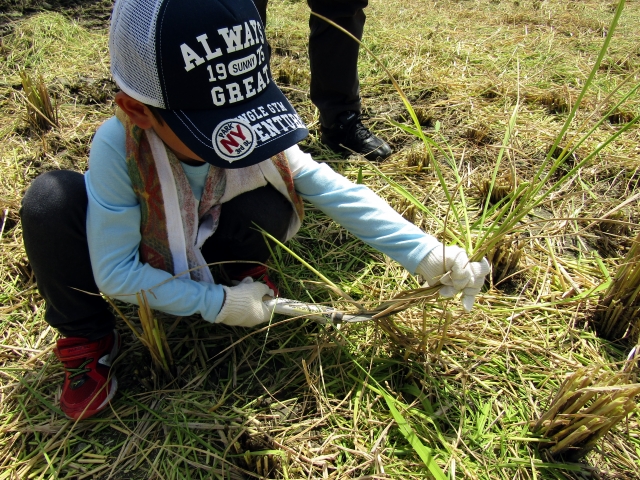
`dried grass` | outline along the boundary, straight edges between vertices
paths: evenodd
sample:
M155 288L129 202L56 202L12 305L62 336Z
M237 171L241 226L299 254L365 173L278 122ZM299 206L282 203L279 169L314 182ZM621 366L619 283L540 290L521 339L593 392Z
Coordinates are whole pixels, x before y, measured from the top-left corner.
M612 340L619 340L623 339L636 344L640 335L640 254L640 234L634 240L628 253L619 267L609 286L602 296L598 306L595 322L598 333L605 338Z
M578 372L573 380L592 382L573 391L594 396L571 414L566 400L543 427L552 432L584 450L588 443L569 438L588 407L611 398L632 398L621 376L608 392L600 384L616 376L614 367L628 352L592 333L593 312L637 235L637 126L629 129L587 164L577 166L562 186L515 225L522 235L502 244L520 251L517 263L507 252L495 286L481 293L471 314L464 314L456 302L413 301L408 308L366 325L321 326L303 319L275 318L271 326L249 331L157 314L175 363L175 376L159 375L149 351L122 321L117 322L124 341L123 355L114 367L121 388L109 411L86 422L68 422L57 408L62 372L50 349L58 336L43 320L43 305L23 250L18 211L23 190L38 173L59 167L84 171L91 134L112 112L105 30L87 31L59 14L41 13L18 21L3 39L0 91L0 211L2 215L0 286L0 480L23 478L193 478L428 478L440 469L449 478L489 479L632 478L637 469L638 414L635 410L614 425L580 461L565 460L556 440L532 433L530 424L550 411L549 399L567 386L563 372ZM377 168L405 191L396 190L362 159L338 157L320 144L316 110L307 98L308 80L305 71L308 10L306 3L271 0L269 34L273 40L275 72L296 66L285 89L312 131L302 147L355 181L359 179L425 230L449 242L486 212L488 226L496 209L476 201L478 189L495 170L497 157L502 158L491 192L499 192L503 175L512 172L516 190L535 177L568 114L542 103L542 92L553 92L570 107L603 44L601 26L610 24L610 5L595 1L429 2L420 5L370 1L364 42L394 73L414 106L420 127L444 149L425 153L410 133L384 121L389 118L410 126L406 111L381 67L364 54L360 62L363 102L377 133L392 143L397 153ZM311 206L302 231L287 246L358 303L371 309L398 295L421 288L416 279L392 261L358 241ZM640 14L630 1L613 40L573 125L591 127L623 98L619 86L637 70L637 36ZM278 248L269 265L284 297L354 309L288 252ZM20 85L18 67L40 72L58 101L59 127L35 136L24 129L24 101L11 85ZM578 162L626 124L607 120L578 148ZM458 205L463 192L468 216L455 220L434 169L438 166ZM640 101L636 94L612 111L638 115ZM140 333L139 314L134 306L117 305ZM486 125L487 141L478 141L469 128ZM597 414L618 421L621 412L599 410ZM608 234L613 245L604 249L598 231ZM542 446L556 447L557 455L548 458ZM502 136L516 114L507 142ZM571 129L560 145L570 145Z
M171 351L168 344L163 322L159 321L149 305L146 292L143 290L140 292L136 293L136 300L139 307L137 312L141 327L140 331L121 310L113 300L107 299L113 308L125 323L132 331L134 335L147 349L158 372L167 376L167 378L172 378L175 374L175 367Z
M25 97L26 116L28 125L38 133L42 133L53 127L58 127L58 122L57 110L53 105L49 92L42 76L40 76L34 83L27 72L21 71L20 76Z
M598 365L581 368L567 376L545 413L532 427L533 431L550 440L549 452L553 455L566 455L576 458L586 455L614 427L628 417L637 407L636 397L640 394L640 384L629 384L629 372L609 372Z

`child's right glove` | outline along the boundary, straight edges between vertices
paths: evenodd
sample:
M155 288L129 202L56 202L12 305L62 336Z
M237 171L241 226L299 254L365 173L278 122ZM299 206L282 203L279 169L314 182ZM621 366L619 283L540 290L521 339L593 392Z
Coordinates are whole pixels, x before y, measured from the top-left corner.
M238 285L231 287L222 286L225 292L225 301L216 319L216 323L222 323L232 326L253 327L261 323L267 322L271 317L271 310L264 304L262 299L265 295L274 296L273 290L263 283L259 282L254 282L251 277L246 277Z
M484 258L479 262L470 262L466 253L463 249L457 246L437 246L420 262L416 270L425 280L430 287L439 283L444 286L438 291L442 297L452 297L459 292L462 292L462 305L466 311L470 311L473 305L475 297L479 292L490 269L488 261Z

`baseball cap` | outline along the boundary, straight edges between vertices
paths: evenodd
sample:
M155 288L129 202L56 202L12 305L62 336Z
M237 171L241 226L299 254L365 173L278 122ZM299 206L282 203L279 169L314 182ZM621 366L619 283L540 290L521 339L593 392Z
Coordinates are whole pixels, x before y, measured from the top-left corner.
M143 103L157 107L160 115L181 141L200 157L209 163L222 168L240 168L256 164L296 144L308 135L307 127L272 79L264 28L252 0L116 0L112 14L109 43L112 75L120 90Z

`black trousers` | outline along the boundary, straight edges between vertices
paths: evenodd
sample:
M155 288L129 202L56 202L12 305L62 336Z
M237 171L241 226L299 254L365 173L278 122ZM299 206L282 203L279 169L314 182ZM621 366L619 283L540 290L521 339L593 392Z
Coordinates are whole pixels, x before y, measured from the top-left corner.
M340 113L350 110L360 112L361 105L357 64L359 51L359 44L340 30L311 14L309 21L310 28L309 49L311 78L310 93L311 100L319 110L321 126L331 127ZM366 17L363 10L368 4L368 0L307 0L311 11L319 14L335 22L360 40L362 38ZM253 0L265 25L268 0Z
M95 340L107 334L113 329L115 320L109 306L101 297L93 275L89 254L86 229L87 197L83 174L71 171L50 171L36 178L25 194L20 212L25 249L36 278L39 290L46 303L45 320L64 336L83 337ZM290 201L269 185L241 195L222 205L218 230L203 244L202 253L208 263L237 260L266 262L270 256L270 250L261 233L256 228L256 224L279 240L284 240L293 210ZM232 263L222 267L228 277L235 277L256 264Z

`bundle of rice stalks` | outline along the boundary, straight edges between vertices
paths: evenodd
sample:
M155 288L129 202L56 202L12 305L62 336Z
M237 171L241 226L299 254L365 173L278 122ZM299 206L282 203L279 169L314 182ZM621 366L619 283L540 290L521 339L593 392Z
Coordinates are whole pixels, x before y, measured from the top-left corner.
M491 250L487 254L487 258L492 267L491 276L493 284L497 284L513 275L518 270L519 262L523 252L523 242L518 239L510 237L505 237L504 241L498 244Z
M515 190L516 183L514 181L513 176L510 172L505 175L496 178L494 182L487 178L483 180L481 184L476 186L478 192L481 206L492 206L497 204L512 194Z
M27 115L27 121L30 127L37 132L44 132L53 127L58 127L58 122L57 110L53 105L47 88L41 74L35 84L26 72L20 70L20 75L26 103Z
M634 116L633 113L627 110L623 110L615 107L613 113L609 114L607 118L610 123L615 125L620 124L624 124L632 121Z
M136 294L139 307L138 312L141 325L142 331L138 330L121 311L111 299L107 298L109 302L123 320L129 327L137 338L148 350L151 356L153 363L157 370L162 372L169 378L175 377L175 367L167 339L163 324L154 316L147 299L146 292L143 290Z
M604 293L600 300L594 322L598 335L609 340L616 340L627 338L633 342L637 342L640 332L640 233L634 240L630 249L623 262L620 266L608 289Z
M425 127L433 127L435 124L434 113L430 108L426 107L416 107L414 109L419 125Z
M551 114L558 114L565 113L570 111L574 102L572 98L572 95L566 87L549 90L537 90L528 92L524 95L525 99L528 103L537 104L542 106Z
M395 207L397 212L401 214L406 220L416 225L417 213L418 213L416 207L410 202L403 198L400 199Z
M624 255L623 251L628 251L631 247L633 243L633 225L630 220L629 215L622 211L617 211L605 217L603 220L583 222L592 228L593 236L593 242L600 255L606 257L619 257Z
M426 302L432 303L436 300L441 284L431 287L427 286L403 291L373 309L359 312L372 315L372 320L376 320L381 329L387 333L394 345L406 349L406 353L425 351L428 332L426 326L426 315L423 310L423 319L422 332L409 325L405 325L394 320L393 316L413 307L423 307ZM445 321L441 328L442 332L441 338L444 339L448 325L451 321L451 315L447 311Z
M415 289L404 290L390 299L386 301L374 309L360 312L366 314L371 314L373 319L381 319L405 310L410 307L418 305L427 300L432 300L437 297L441 285L425 286Z
M142 328L142 333L137 335L141 342L148 348L155 366L171 377L174 372L174 365L173 360L164 329L163 323L158 321L154 315L148 303L146 293L143 289L141 292L136 294L139 306L138 312Z
M640 383L629 384L630 374L626 368L619 372L602 371L602 366L582 367L567 377L544 415L537 422L530 424L533 431L548 439L548 443L544 444L553 456L563 454L575 458L583 456L591 450L602 437L637 407L635 398L640 392Z
M304 84L304 83L308 82L308 74L306 69L301 67L299 61L290 57L283 57L278 59L278 67L276 71L276 79L279 85L287 86Z
M466 138L472 142L478 145L483 145L491 142L492 140L489 129L488 125L484 123L481 123L476 125L467 127L463 135Z
M417 167L417 171L419 172L423 169L429 166L430 162L429 157L430 159L428 148L422 143L414 143L406 152L406 161L408 167Z

